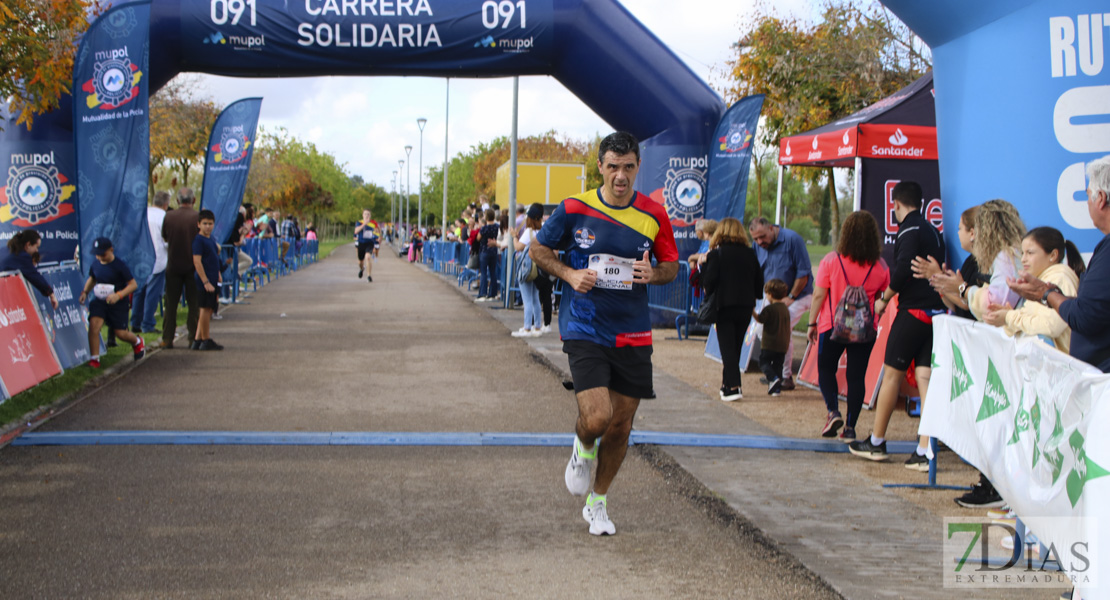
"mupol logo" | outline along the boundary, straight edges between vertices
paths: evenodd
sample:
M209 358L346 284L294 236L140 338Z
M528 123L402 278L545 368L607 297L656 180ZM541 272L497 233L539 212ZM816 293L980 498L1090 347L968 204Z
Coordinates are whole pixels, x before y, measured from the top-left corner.
M908 137L898 128L893 135L888 138L888 140L892 145L897 146L902 146L908 143L909 141Z
M497 43L492 36L485 36L475 43L473 47L482 47L493 48L497 46Z
M53 152L37 154L33 153L11 155L11 165L7 173L6 188L0 188L0 224L15 220L13 224L19 227L27 227L42 224L73 212L73 206L65 203L75 191L75 187L71 185L63 185L69 181L54 165L55 161Z
M705 170L707 166L707 157L672 157L662 192L664 204L673 226L683 227L691 225L704 216L705 208L704 196L705 184Z
M203 44L226 44L227 42L222 33L218 31L203 38Z
M138 93L138 87L142 74L138 67L130 62L127 47L117 49L100 51L94 54L95 61L93 76L81 85L81 90L87 93L86 104L89 109L98 108L102 110L112 110L132 100Z

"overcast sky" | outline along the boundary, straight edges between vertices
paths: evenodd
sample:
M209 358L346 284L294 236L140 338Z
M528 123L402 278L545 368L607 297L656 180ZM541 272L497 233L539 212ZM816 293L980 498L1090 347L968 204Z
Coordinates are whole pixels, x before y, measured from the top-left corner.
M388 189L399 160L405 158L404 145L412 145L412 187L416 190L421 139L416 119L429 119L423 133L423 167L441 165L444 159L446 80L423 77L335 77L268 79L230 78L204 75L200 78L207 92L221 107L244 97L263 96L260 124L267 128L285 127L298 138L311 141L346 165L347 171ZM719 91L742 24L752 10L753 0L621 0L624 6L705 81ZM496 79L452 79L450 83L450 111L448 152L451 157L478 143L511 133L512 78ZM612 129L554 78L532 76L520 78L518 134L522 137L552 130L582 140ZM776 2L777 10L808 10L812 0L789 0Z

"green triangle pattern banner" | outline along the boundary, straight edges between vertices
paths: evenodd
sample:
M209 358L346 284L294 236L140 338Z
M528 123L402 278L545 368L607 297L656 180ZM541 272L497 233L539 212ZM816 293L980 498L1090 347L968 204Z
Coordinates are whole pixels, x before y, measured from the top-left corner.
M937 438L985 474L1016 513L1038 521L1035 528L1042 541L1057 548L1110 539L1110 460L1110 436L1105 434L1105 424L1110 422L1110 376L1037 341L1008 337L998 328L948 315L934 318L934 367L927 397L924 401L919 433ZM1094 558L1094 573L1110 573L1110 547Z

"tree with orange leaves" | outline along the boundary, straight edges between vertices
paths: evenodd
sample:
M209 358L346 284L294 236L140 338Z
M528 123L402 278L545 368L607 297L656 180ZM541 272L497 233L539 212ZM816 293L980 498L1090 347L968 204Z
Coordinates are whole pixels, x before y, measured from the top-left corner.
M88 28L91 19L102 12L101 3L95 0L4 0L0 5L0 97L9 99L9 112L16 116L16 123L32 127L34 117L58 109L61 95L71 93L72 75L77 38Z
M821 19L812 25L796 19L773 16L765 5L757 9L755 20L735 46L736 55L729 63L732 85L725 90L726 99L733 101L751 94L766 94L763 111L762 142L776 148L780 138L809 130L853 113L882 99L915 80L931 68L931 55L927 47L895 17L876 3L857 0L825 0ZM834 228L838 228L840 219L834 184L829 186ZM763 186L757 169L757 189ZM828 168L827 175L832 182L832 171Z

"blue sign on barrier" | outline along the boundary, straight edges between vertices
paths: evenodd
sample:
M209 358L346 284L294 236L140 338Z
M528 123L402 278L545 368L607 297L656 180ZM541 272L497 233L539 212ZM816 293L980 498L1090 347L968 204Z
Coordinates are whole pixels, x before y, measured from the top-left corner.
M89 361L88 323L87 308L77 302L85 281L76 265L51 270L44 270L42 274L54 289L58 306L57 310L52 309L49 300L34 291L32 294L38 304L47 335L53 346L63 369L69 369Z

